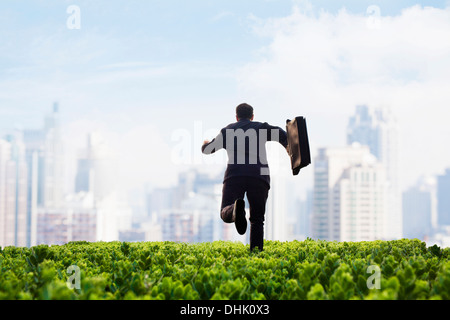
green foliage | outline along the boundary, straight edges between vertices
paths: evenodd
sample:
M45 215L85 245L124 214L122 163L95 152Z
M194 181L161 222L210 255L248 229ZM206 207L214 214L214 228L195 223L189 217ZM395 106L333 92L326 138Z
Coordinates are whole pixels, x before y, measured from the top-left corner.
M409 240L358 242L340 242L316 241L308 238L304 241L281 242L277 241L265 241L264 252L250 251L248 246L238 242L220 242L191 244L167 242L143 242L139 243L119 242L104 243L73 242L60 246L50 246L42 245L31 248L4 247L0 251L0 299L19 300L125 300L129 299L198 300L216 299L249 300L300 300L399 299L450 299L450 275L449 248L429 247L419 240ZM70 265L79 269L79 287L75 288L68 285ZM375 274L369 270L368 266L376 266L379 271L378 287L369 288L369 278Z

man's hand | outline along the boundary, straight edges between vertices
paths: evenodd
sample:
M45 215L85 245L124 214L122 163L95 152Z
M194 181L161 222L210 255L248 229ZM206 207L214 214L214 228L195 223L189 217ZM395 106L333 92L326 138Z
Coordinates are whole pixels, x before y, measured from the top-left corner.
M210 143L210 141L209 140L205 140L203 143L204 145Z

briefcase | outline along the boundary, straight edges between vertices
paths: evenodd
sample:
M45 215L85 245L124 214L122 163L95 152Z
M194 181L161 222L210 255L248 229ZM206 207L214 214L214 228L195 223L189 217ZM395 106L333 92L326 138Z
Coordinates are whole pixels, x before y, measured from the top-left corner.
M295 118L294 120L287 120L286 123L287 134L288 144L288 152L291 159L291 164L293 175L298 175L301 169L311 164L310 150L306 123L306 119L300 116Z

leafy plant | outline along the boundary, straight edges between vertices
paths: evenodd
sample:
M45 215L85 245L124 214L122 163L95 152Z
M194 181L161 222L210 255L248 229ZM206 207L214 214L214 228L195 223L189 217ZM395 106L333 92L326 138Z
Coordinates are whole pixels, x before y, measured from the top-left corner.
M42 245L31 248L4 247L0 252L0 299L71 300L174 299L201 300L212 299L259 300L270 299L285 300L324 299L344 300L355 299L450 299L450 249L436 246L428 247L419 240L408 240L357 242L334 242L309 239L302 241L281 242L266 240L263 252L250 252L249 247L239 242L220 241L209 243L142 242L138 243L122 242L73 242L59 246ZM72 289L66 285L68 278L67 268L75 264L81 271L79 289ZM380 288L369 288L368 279L371 275L368 266L378 266Z

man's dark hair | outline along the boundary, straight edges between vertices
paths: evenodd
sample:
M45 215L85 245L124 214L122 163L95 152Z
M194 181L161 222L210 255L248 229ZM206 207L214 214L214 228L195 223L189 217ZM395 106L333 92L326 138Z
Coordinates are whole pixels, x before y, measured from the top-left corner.
M248 103L243 103L236 107L236 114L239 120L240 119L251 119L253 115L253 107L247 104Z

